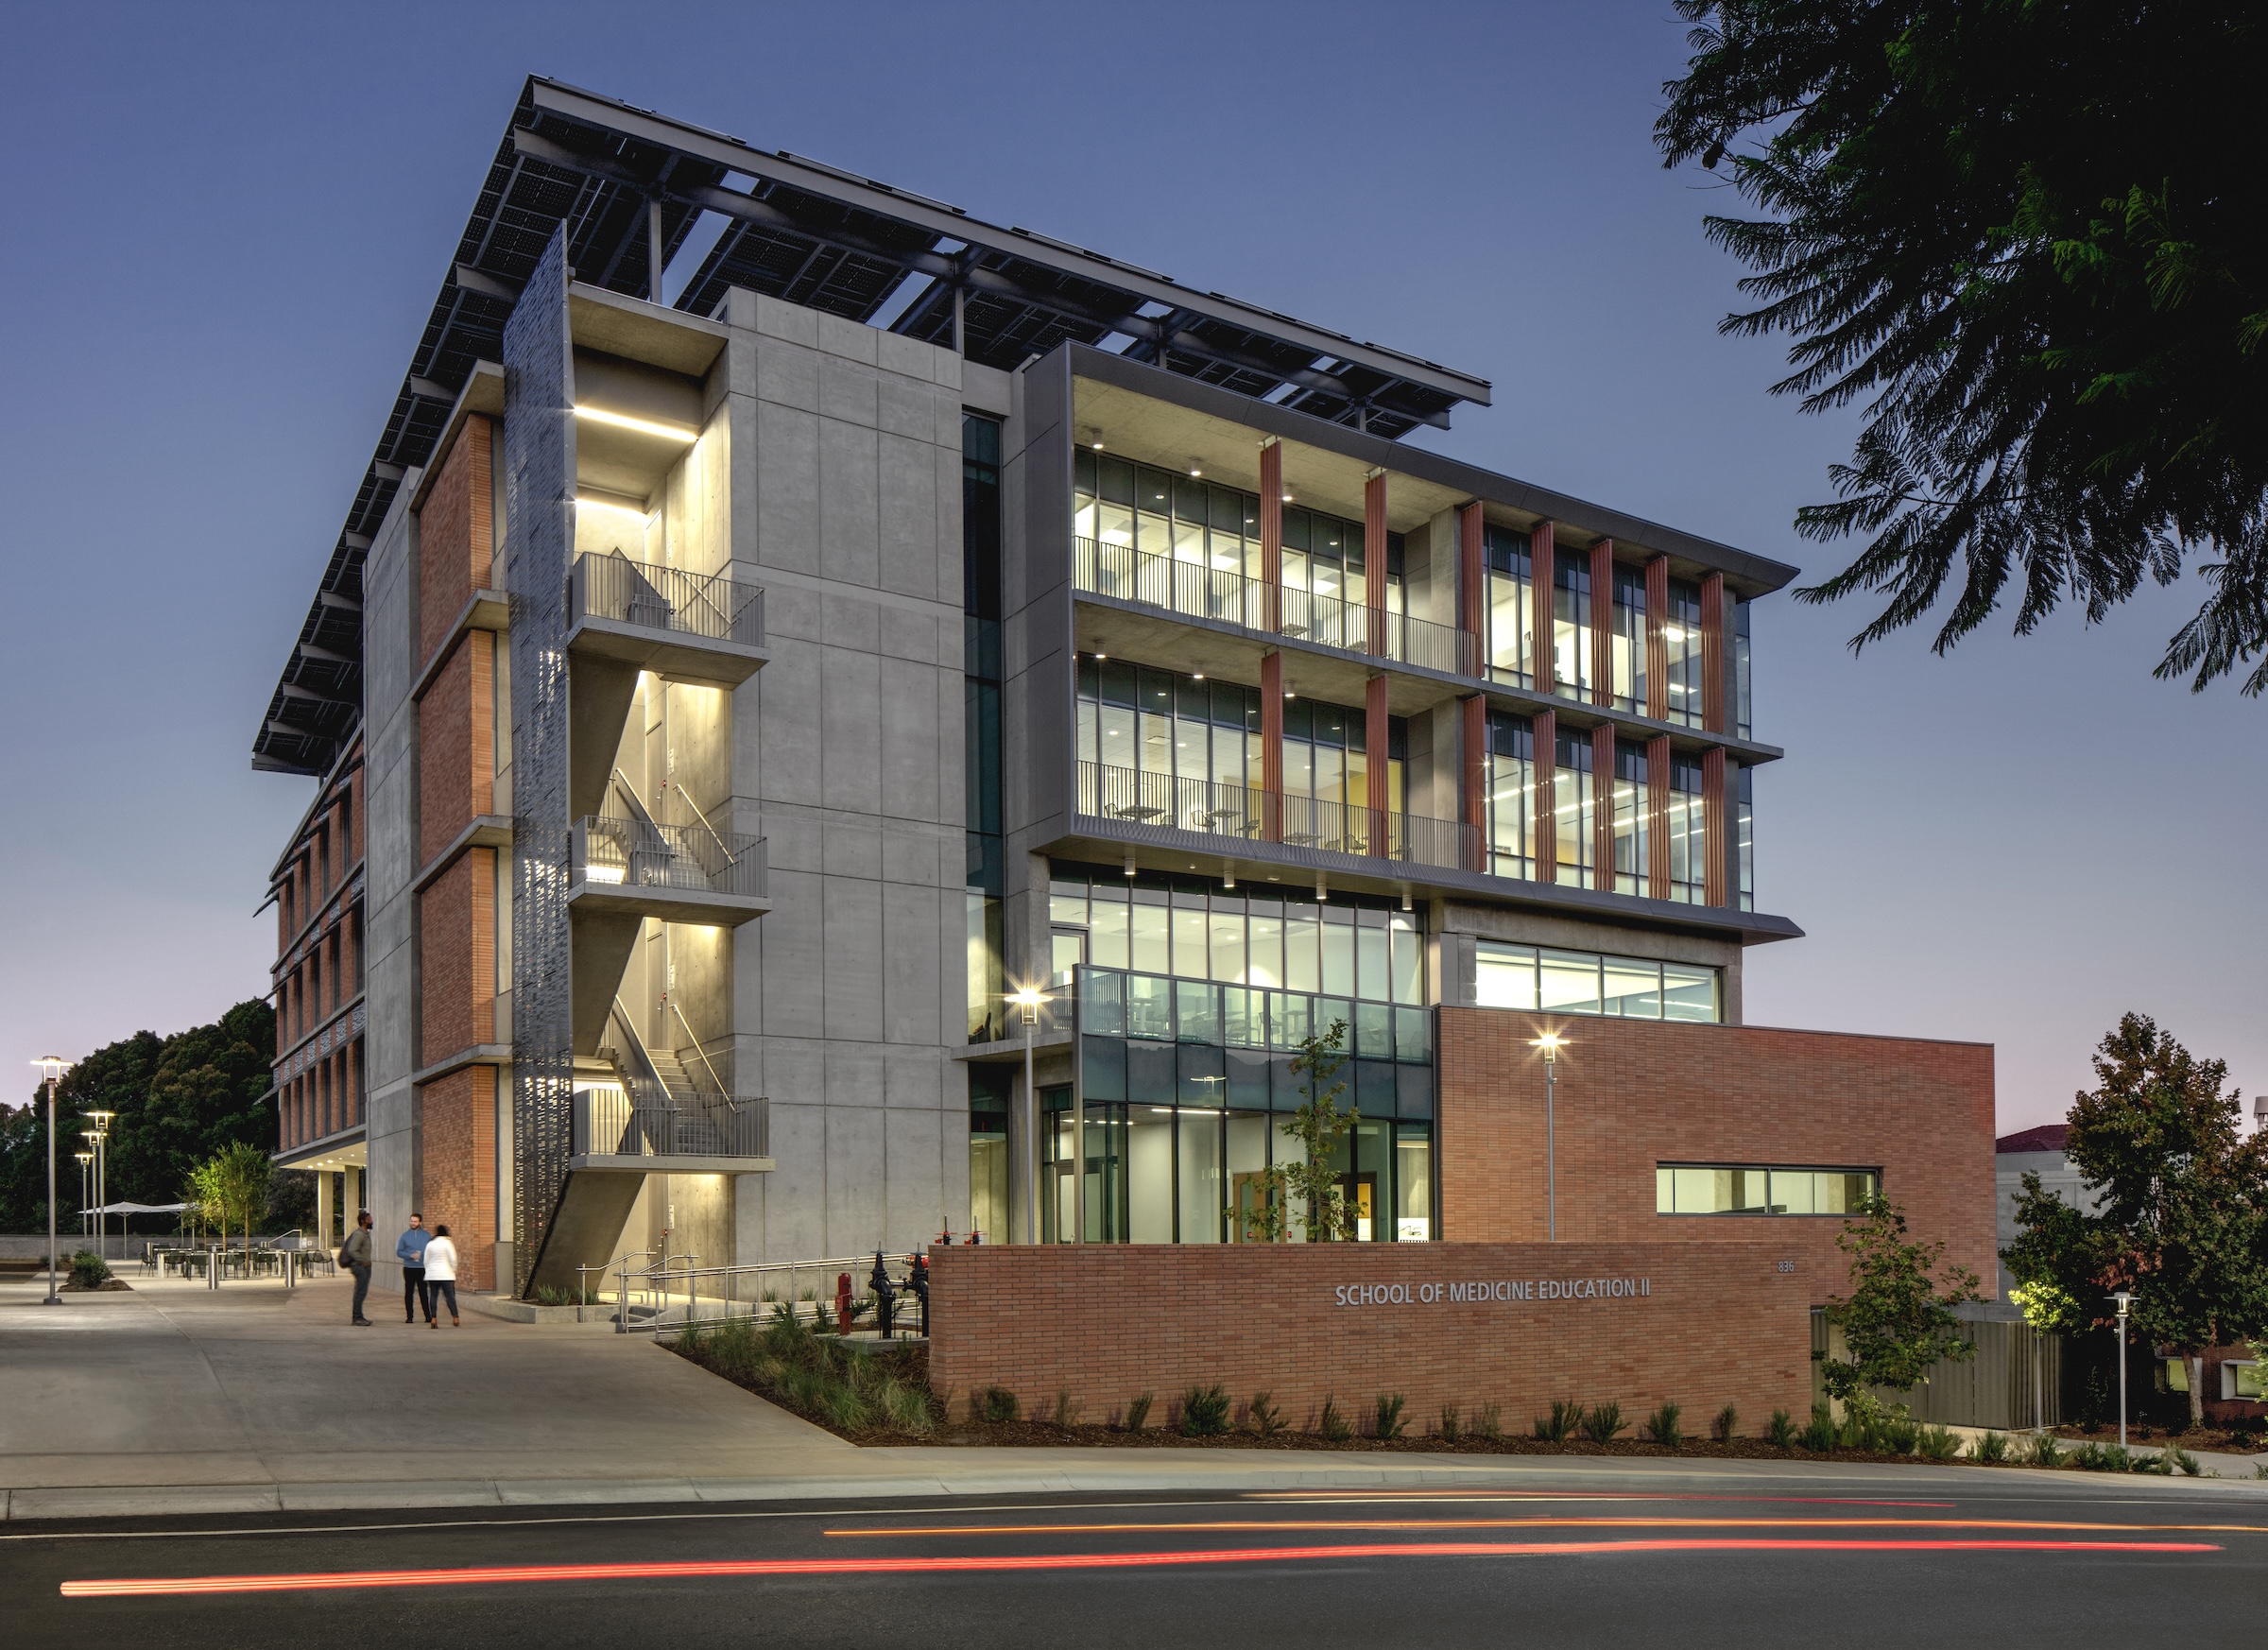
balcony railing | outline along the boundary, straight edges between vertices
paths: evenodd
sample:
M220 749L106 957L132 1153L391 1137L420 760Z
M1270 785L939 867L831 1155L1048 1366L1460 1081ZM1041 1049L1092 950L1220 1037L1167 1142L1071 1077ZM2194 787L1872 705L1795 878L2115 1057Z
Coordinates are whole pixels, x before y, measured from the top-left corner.
M588 617L607 619L654 629L756 646L764 645L764 592L760 587L733 581L723 575L699 575L683 569L634 561L618 551L581 554L574 563L571 581L571 622Z
M1447 868L1469 868L1478 864L1479 832L1463 823L1162 774L1081 761L1077 765L1077 813L1091 817L1216 837L1372 857Z
M649 1094L635 1095L610 1085L577 1091L573 1097L571 1151L573 1156L758 1158L768 1157L768 1101L764 1098L700 1096L655 1104Z
M573 879L579 883L639 888L667 888L754 899L767 898L766 850L765 838L717 833L705 825L669 825L640 818L596 816L581 818L575 827Z
M1479 662L1472 637L1460 629L1332 596L1270 585L1239 573L1085 538L1074 539L1074 584L1081 590L1187 616L1222 621L1261 634L1277 634L1362 655L1462 676L1475 675Z

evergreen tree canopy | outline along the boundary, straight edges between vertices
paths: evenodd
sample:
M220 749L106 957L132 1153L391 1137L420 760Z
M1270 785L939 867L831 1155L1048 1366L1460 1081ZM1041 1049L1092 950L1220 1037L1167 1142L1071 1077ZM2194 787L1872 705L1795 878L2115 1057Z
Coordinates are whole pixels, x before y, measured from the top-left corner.
M191 1166L232 1144L244 1142L270 1153L278 1145L278 1117L266 1102L275 1044L275 1017L269 1003L256 998L231 1007L217 1022L163 1038L146 1030L94 1051L77 1063L57 1086L59 1225L76 1231L79 1168L74 1160L89 1111L112 1110L108 1147L107 1190L110 1200L166 1204L180 1201ZM0 1230L26 1232L45 1230L47 1140L43 1085L27 1107L0 1111Z
M2017 0L1676 0L1694 51L1655 130L1669 166L1697 158L1766 216L1707 218L1707 233L1757 272L1741 283L1761 307L1727 318L1727 332L1790 335L1793 373L1774 387L1814 410L1862 404L1864 422L1852 460L1830 472L1838 502L1800 509L1796 529L1813 540L1869 536L1849 567L1798 595L1818 602L1871 591L1887 598L1853 647L1921 620L1951 591L1933 645L1941 653L2011 598L2019 635L2069 598L2094 623L2150 578L2169 585L2191 559L2211 589L2198 614L2172 638L2156 674L2203 686L2268 648L2268 179L2259 163L2258 91L2268 77L2268 16L2242 6ZM2242 690L2268 690L2266 657Z

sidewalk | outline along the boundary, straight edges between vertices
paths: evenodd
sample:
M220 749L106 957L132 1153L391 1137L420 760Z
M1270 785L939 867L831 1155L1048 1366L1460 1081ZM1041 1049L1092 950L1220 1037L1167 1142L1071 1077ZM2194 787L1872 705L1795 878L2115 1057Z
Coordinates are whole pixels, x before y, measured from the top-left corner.
M399 1298L372 1297L373 1328L349 1326L350 1284L326 1279L286 1293L278 1284L155 1285L41 1306L42 1286L0 1283L0 1515L9 1520L353 1509L791 1501L882 1497L1408 1487L1624 1491L1833 1484L1883 1489L2010 1482L2004 1470L1807 1463L1219 1451L854 1447L639 1338L587 1328L513 1325L468 1313L460 1329L404 1325ZM2081 1495L2114 1485L2123 1493L2263 1493L2247 1484L2050 1474L2024 1480Z

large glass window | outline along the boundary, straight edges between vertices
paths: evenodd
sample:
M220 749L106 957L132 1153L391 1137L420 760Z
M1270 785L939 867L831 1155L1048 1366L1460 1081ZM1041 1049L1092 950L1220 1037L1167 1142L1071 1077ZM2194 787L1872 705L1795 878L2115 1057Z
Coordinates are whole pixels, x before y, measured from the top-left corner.
M1495 680L1524 687L1534 686L1531 554L1527 535L1488 524L1484 529L1484 545L1487 573L1487 644L1490 677Z
M969 1229L988 1243L1005 1243L1010 1240L1010 1080L1007 1073L973 1064L969 1069L971 1200Z
M1532 726L1528 718L1492 713L1488 718L1487 783L1489 870L1497 876L1530 879L1536 875L1533 846L1535 778Z
M1476 945L1476 1001L1479 1005L1528 1010L1695 1023L1715 1023L1723 1020L1719 971L1709 967L1480 940Z
M1706 902L1706 855L1708 851L1703 799L1704 765L1698 757L1673 752L1671 763L1668 830L1670 897L1675 902L1699 904Z
M1260 827L1256 805L1245 791L1261 783L1259 690L1114 661L1087 659L1079 666L1076 729L1081 812L1191 830L1248 835Z
M1673 578L1669 584L1669 601L1664 625L1667 658L1667 717L1672 721L1696 728L1703 726L1705 699L1703 662L1701 598L1698 586Z
M1001 427L997 420L967 413L963 421L965 840L969 935L968 970L968 1036L971 1042L988 1040L1003 1034L1001 940L1001 916L1005 884L1001 771L1002 619L1000 482Z
M1741 600L1735 604L1731 636L1735 711L1733 726L1736 736L1744 739L1752 738L1750 601Z
M1736 833L1739 909L1753 912L1755 905L1753 834L1753 770L1744 765L1738 770L1734 824Z
M1556 738L1557 760L1554 794L1558 884L1586 888L1594 886L1594 826L1596 796L1592 769L1592 744L1588 730L1559 730Z
M1554 690L1561 696L1589 702L1592 684L1592 634L1590 627L1590 566L1588 553L1562 550L1555 553L1555 572L1554 586Z
M1611 691L1613 703L1619 709L1642 713L1646 707L1647 675L1645 577L1644 568L1619 563L1614 568Z
M1645 747L1634 742L1617 741L1611 803L1614 855L1613 886L1617 893L1642 896L1648 894L1647 759Z
M1881 1172L1876 1169L1822 1168L1796 1166L1661 1163L1657 1169L1657 1211L1658 1214L1847 1215L1881 1189Z

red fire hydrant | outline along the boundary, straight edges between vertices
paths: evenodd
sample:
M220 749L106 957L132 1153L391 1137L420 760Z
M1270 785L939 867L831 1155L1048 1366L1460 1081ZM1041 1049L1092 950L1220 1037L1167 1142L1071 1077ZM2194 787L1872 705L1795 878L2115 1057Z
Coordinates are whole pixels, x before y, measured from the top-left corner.
M848 1272L838 1274L835 1297L835 1305L839 1332L847 1337L851 1328L851 1279Z

